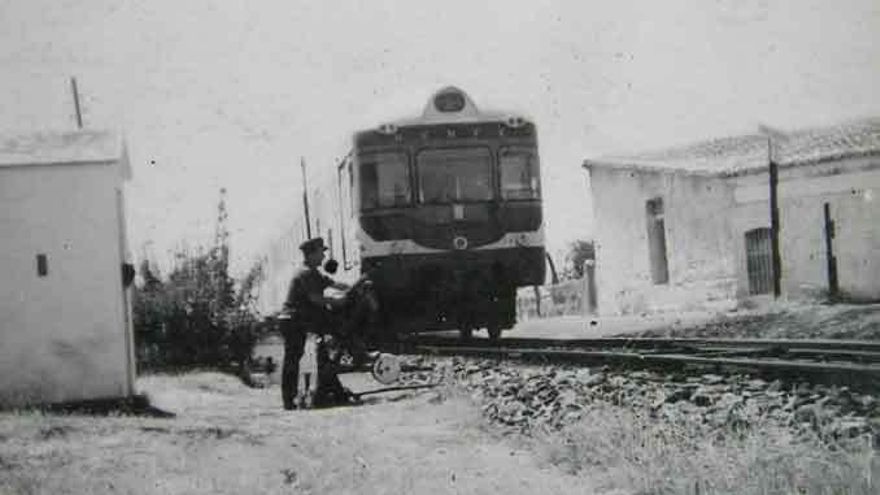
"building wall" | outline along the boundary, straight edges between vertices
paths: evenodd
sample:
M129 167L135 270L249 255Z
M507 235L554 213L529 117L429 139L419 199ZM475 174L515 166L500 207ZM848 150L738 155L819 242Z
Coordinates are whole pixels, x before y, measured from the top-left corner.
M120 226L123 222L117 196L121 183L116 165L107 164L0 167L0 271L3 281L0 288L0 402L6 406L34 402L54 402L124 396L131 393L130 347L125 347L131 331L126 322L120 267L123 260ZM47 255L48 271L46 277L38 277L36 257L39 252Z
M880 158L863 158L782 169L779 176L780 240L780 253L782 260L782 294L789 299L821 299L827 297L829 284L825 241L824 204L828 203L836 234L833 244L834 254L837 259L839 287L844 298L854 300L879 300L880 294L880 206L875 196L880 189ZM735 179L734 237L738 237L737 263L739 275L740 298L748 295L744 242L744 232L751 228L769 227L769 187L766 173Z
M764 228L770 228L769 186L767 174L756 174L728 179L733 188L734 203L728 213L730 220L730 229L731 249L734 259L736 279L736 296L739 301L750 297L747 263L745 233L753 229Z
M599 314L635 314L654 311L699 309L709 307L730 307L734 302L736 290L736 258L730 247L732 242L728 217L723 213L733 205L733 188L721 179L653 172L591 168L590 177L594 204L597 248L596 261L598 308ZM647 221L646 201L657 196L663 199L668 275L668 283L656 284L652 281Z
M523 321L538 318L562 316L588 316L593 314L593 309L589 305L589 286L587 276L583 278L563 281L555 284L539 286L536 294L534 287L523 287L518 289L516 300L517 321ZM540 306L540 315L538 311Z

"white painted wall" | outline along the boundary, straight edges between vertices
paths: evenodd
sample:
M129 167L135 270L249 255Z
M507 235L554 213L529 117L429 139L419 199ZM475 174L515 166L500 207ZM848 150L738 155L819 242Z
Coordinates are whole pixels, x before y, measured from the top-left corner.
M0 167L0 337L0 403L8 406L34 402L54 402L126 396L132 393L131 331L125 307L120 268L124 258L123 212L117 195L122 185L119 163L104 163ZM48 257L48 275L38 278L36 256L42 252Z
M795 299L812 299L825 297L828 288L827 261L824 232L824 203L829 203L832 218L836 224L836 237L833 241L835 255L837 259L839 285L844 297L855 300L880 300L880 206L877 196L880 191L880 158L859 158L798 167L781 170L779 175L780 247L782 262L782 288L784 297ZM765 173L735 179L734 196L736 200L734 227L740 246L744 245L743 233L751 228L769 227L769 187ZM739 267L741 295L747 293L747 283L744 253L740 251L737 262Z
M595 167L589 170L595 217L596 261L598 312L603 315L628 314L730 307L735 298L736 284L736 260L731 246L730 229L726 211L732 202L732 189L722 179L657 172L641 172L629 170ZM646 201L656 197L663 197L669 282L664 285L652 282L646 218Z
M770 226L768 174L762 173L723 179L668 172L651 172L593 166L589 171L596 219L598 309L600 314L625 314L671 310L675 311L725 307L734 301L749 298L748 274L746 266L745 233L751 229ZM825 296L828 286L824 237L823 204L828 201L837 229L834 249L838 262L838 276L842 296L854 300L879 300L880 293L880 158L860 158L781 169L778 189L781 220L782 296L791 299L812 299ZM669 284L654 285L651 280L644 201L657 196L664 198Z

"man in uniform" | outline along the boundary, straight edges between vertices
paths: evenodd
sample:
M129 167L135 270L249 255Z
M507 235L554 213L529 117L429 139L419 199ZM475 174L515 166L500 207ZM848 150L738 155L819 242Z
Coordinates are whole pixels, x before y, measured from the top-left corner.
M324 296L324 290L329 287L344 291L350 288L347 284L336 282L318 270L324 260L326 248L321 236L304 241L299 247L304 257L304 264L295 274L290 284L283 311L288 318L281 324L285 343L285 350L281 385L284 408L289 410L295 407L294 401L297 395L299 368L299 361L302 356L307 333L322 334L327 333L330 322L329 312L333 308L339 307L345 303L343 299L329 298ZM333 388L336 393L343 389L335 374L325 386Z

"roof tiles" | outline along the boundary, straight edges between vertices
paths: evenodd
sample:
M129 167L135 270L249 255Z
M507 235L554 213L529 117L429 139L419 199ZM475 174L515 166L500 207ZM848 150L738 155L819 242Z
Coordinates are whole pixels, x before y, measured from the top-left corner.
M677 147L628 155L614 155L585 160L584 166L649 170L676 171L701 175L738 175L765 169L768 163L768 136L759 134L720 138ZM880 118L870 118L827 127L796 130L772 138L775 159L782 167L804 165L824 161L875 155L880 155Z

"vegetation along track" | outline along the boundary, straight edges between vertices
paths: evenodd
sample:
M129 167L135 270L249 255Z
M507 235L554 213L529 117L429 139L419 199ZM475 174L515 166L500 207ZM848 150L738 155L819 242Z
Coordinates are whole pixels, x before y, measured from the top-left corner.
M740 372L792 381L807 381L846 386L873 392L880 391L880 341L840 340L774 339L634 338L608 338L563 340L555 339L512 338L494 342L483 339L473 339L466 342L443 337L421 337L414 340L381 346L386 350L397 353L466 356L550 363L566 363L584 365L612 365L633 368L668 368L703 370L709 368L717 372Z

